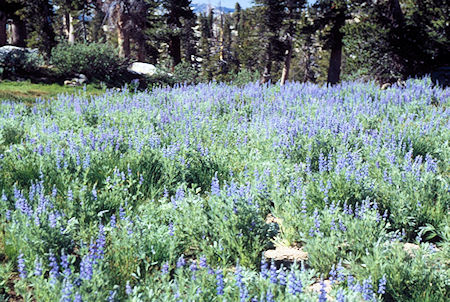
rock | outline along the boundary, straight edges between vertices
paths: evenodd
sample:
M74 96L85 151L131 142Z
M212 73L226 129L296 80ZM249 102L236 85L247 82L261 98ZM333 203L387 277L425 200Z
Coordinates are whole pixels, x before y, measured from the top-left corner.
M64 81L64 85L69 86L81 86L87 83L87 77L83 74L76 74L75 77L70 80L68 80Z
M37 50L28 48L14 46L10 45L8 45L0 47L0 60L4 57L8 55L15 54L22 54L33 53L37 53Z
M390 83L385 83L381 86L381 90L385 90L389 88L391 85Z
M159 71L154 65L148 63L138 62L133 62L127 69L128 71L136 74L143 75L152 76L156 75Z
M65 80L64 83L65 86L73 86L71 87L82 86L74 79L70 80Z
M79 84L83 84L87 83L88 79L86 75L82 74L77 74L76 77Z
M290 267L293 263L300 264L308 259L308 254L300 248L282 246L278 246L273 250L268 250L264 252L264 256L268 262L274 261L276 266L278 267L282 265L285 267Z

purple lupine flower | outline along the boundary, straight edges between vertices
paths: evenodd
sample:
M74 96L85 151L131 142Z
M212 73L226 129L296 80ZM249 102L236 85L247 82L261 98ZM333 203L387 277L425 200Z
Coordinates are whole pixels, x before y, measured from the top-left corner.
M125 211L123 207L120 207L119 210L119 217L121 220L125 220L126 216L126 215Z
M285 270L282 268L281 268L278 273L278 282L281 286L285 286L286 284L286 280L287 278Z
M339 229L344 232L348 229L346 227L340 218L339 221Z
M222 269L221 271L220 269L216 271L216 292L218 296L220 296L224 294L224 279Z
M278 283L276 267L274 261L272 260L269 273L270 273L270 282L274 284L276 284Z
M337 277L337 271L334 264L333 264L332 268L329 273L330 277L330 279L333 285L336 281Z
M386 285L387 279L386 280L386 275L382 275L384 276L379 280L378 290L378 294L385 294Z
M166 263L164 263L161 269L161 273L164 275L168 273L169 271L169 265L166 261Z
M306 216L307 210L307 206L305 198L304 200L303 198L301 206L302 209L301 213L305 215L303 216Z
M314 211L313 215L314 219L315 232L316 231L319 235L320 233L320 227L321 225L320 220L319 213L317 209L317 207Z
M364 280L363 281L362 291L363 299L366 301L372 301L376 298L375 297L372 286L372 281L370 275L369 278Z
M27 274L25 261L23 257L24 257L23 253L20 253L18 257L17 264L18 262L18 270L20 278L24 279L25 278L27 277Z
M168 227L169 229L169 236L174 236L174 226L172 222L170 222Z
M52 194L51 194L53 198L56 198L57 194L57 189L55 185L52 190Z
M95 253L94 259L103 259L105 251L104 250L106 243L106 237L104 229L104 227L101 223L99 226L99 234L97 239L95 243L95 249L94 247Z
M177 263L177 268L181 268L185 266L186 262L183 255L181 255L178 260Z
M332 230L332 231L337 229L334 217L333 217L330 223L331 225L330 230Z
M265 279L269 278L268 277L268 264L264 257L262 257L261 260L261 277Z
M113 213L113 215L111 215L110 220L110 224L111 228L115 228L116 226L116 217Z
M62 295L60 301L61 302L72 302L71 296L73 288L73 284L69 281L70 280L64 279L62 290Z
M266 295L266 301L269 302L275 302L274 297L274 296L271 291L272 290L268 289Z
M207 262L207 260L205 256L201 256L199 262L199 266L202 268L206 268L208 267Z
M66 277L70 276L72 272L69 266L68 257L67 255L63 253L61 256L61 267L65 276Z
M81 302L83 301L82 298L81 294L77 292L75 295L73 302Z
M35 226L39 227L40 225L40 220L38 215L37 214L36 212L34 219Z
M82 259L80 265L80 278L83 280L91 280L93 275L93 266L94 262L91 256L89 255L85 255Z
M50 272L50 276L53 278L57 278L59 275L59 266L57 260L55 256L52 252L50 252L49 257L49 264L51 268Z
M216 173L213 179L212 178L211 189L211 194L217 196L221 195L220 194L220 186L219 181L217 177L217 171Z
M301 280L296 277L294 270L291 270L290 275L289 273L288 291L290 294L295 295L302 293L303 289L303 286Z
M56 215L52 210L48 215L49 226L52 228L55 228L57 223L57 219Z
M69 187L67 194L67 199L70 201L74 200L73 199L73 193L71 189Z
M325 282L322 280L321 279L320 286L321 284L320 292L318 296L318 302L326 302L327 300L327 295Z
M196 280L196 271L198 271L198 267L196 262L192 261L190 266L189 267L189 268L192 273L192 280Z
M338 264L337 269L336 267L337 275L337 281L342 282L345 280L344 268L342 267L341 260Z
M109 293L108 302L113 302L115 301L116 291L114 290L115 291L110 291Z
M247 301L248 297L248 290L244 282L243 283L243 278L241 273L241 269L239 265L238 264L236 270L235 274L236 280L236 284L239 289L240 297L240 301L243 302Z
M38 258L36 258L35 261L34 275L37 276L42 276L43 271L42 264L41 260Z
M314 237L315 235L315 230L312 226L309 231L309 235L310 237Z
M126 284L125 292L128 296L132 294L132 292L133 292L129 282L128 280Z
M342 289L339 289L337 294L336 297L336 302L345 302L346 298L345 300L345 296L344 293Z

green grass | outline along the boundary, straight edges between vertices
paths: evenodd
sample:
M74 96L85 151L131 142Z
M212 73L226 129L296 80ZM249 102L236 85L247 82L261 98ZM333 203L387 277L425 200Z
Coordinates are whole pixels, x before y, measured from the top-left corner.
M54 98L60 94L73 94L83 90L83 87L74 87L64 86L57 84L34 84L28 81L21 82L3 81L0 84L0 102L6 100L26 103L31 105L37 98L46 99ZM86 87L86 93L92 95L98 95L103 93L104 89L97 84L88 84Z

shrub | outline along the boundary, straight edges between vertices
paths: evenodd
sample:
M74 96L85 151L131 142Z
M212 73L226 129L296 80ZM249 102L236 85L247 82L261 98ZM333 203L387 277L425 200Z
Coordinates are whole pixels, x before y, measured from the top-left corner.
M259 81L261 77L260 72L256 71L253 72L247 69L243 69L233 76L231 81L234 85L238 86L242 86L248 83L255 82Z
M110 83L118 81L123 78L126 70L126 61L120 58L116 49L114 49L111 45L104 43L97 43L83 44L82 43L73 45L67 44L60 44L52 50L51 61L56 68L59 75L72 75L78 73L84 74L90 79L104 81Z
M43 64L43 60L36 51L24 48L15 47L6 51L0 51L0 76L6 78L13 75L25 75L34 72L38 70L39 66Z

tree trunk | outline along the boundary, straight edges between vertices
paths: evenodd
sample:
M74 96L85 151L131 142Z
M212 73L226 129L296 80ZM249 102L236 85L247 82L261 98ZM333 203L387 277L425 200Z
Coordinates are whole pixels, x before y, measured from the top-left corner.
M147 58L147 54L146 47L145 38L143 37L138 37L140 38L136 41L138 48L138 54L137 52L138 61L145 62Z
M172 68L172 72L174 69L174 67L180 63L181 63L181 44L180 37L177 35L173 36L171 36L169 44L169 53L172 59L173 63Z
M26 30L25 23L21 20L18 18L14 18L11 27L11 38L12 45L20 47L25 47L26 45L25 41L26 39Z
M288 80L289 76L291 60L292 56L293 46L292 36L288 36L288 48L286 52L286 55L284 64L282 72L281 81L281 85L284 85L287 80Z
M391 20L393 27L396 28L403 25L404 21L404 16L399 3L399 0L388 0L389 16Z
M123 58L128 58L130 55L130 39L128 31L122 28L118 27L117 29L118 37L119 53L119 56Z
M306 54L305 57L305 71L304 75L303 82L311 82L315 83L316 81L315 74L312 68L313 64L314 64L313 59L315 62L315 59L313 55L313 50L311 50L313 47L313 43L312 38L310 33L306 38L305 41L305 45L304 50Z
M66 24L66 31L68 39L68 43L70 44L74 44L75 42L75 37L74 24L74 20L71 14L69 13L68 12L65 16Z
M6 15L4 12L0 11L0 46L2 46L6 45L7 36L6 31L6 22L7 20Z
M268 46L267 46L265 58L266 62L264 70L260 83L263 84L269 82L271 79L272 58L272 44L269 42Z
M343 35L341 29L345 23L345 15L343 12L337 15L332 29L331 30L331 51L329 65L327 81L329 84L334 85L340 81L341 63L342 57L343 39Z

